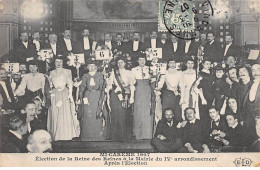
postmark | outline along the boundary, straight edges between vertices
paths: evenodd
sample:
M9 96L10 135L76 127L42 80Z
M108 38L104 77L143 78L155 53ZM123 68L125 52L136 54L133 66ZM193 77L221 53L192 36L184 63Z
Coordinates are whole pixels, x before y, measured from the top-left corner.
M197 9L195 3L197 3L193 0L169 0L165 1L159 1L158 25L158 31L161 32L167 32L167 31L177 37L183 39L194 39L196 36L196 31L200 31L204 30L204 27L210 24L210 18L214 15L214 11L211 4L209 0L202 1L199 6L200 9ZM191 36L186 37L186 33L190 33Z

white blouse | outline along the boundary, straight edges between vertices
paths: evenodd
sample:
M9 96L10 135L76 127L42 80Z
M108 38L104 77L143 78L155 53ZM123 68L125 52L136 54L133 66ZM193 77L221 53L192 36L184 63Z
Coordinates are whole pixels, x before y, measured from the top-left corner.
M135 85L135 80L132 74L131 75L131 71L124 69L119 69L120 76L122 81L123 81L123 87L131 86L130 87L130 89L134 89L135 88L134 83ZM117 86L118 87L119 87L118 83L115 77L114 71L112 71L110 76L108 80L107 81L108 88L111 89L113 84Z
M72 85L73 81L72 83L72 75L70 70L66 69L61 68L63 69L58 73L57 70L55 70L51 71L50 76L51 82L53 86L57 89L63 89L67 86L65 85Z
M24 95L25 91L26 88L33 92L34 92L40 89L44 90L45 82L45 78L43 74L41 73L36 73L34 76L32 73L28 73L27 75L26 73L22 79L21 83L18 87L15 93L19 96Z
M181 71L169 69L167 70L165 75L161 77L161 79L158 84L158 88L161 89L163 86L165 82L168 90L176 91L178 87L182 88L183 84L183 73Z
M133 67L131 71L133 75L136 80L139 79L150 79L149 67L148 66L144 66L143 68L139 66L138 66L134 68Z

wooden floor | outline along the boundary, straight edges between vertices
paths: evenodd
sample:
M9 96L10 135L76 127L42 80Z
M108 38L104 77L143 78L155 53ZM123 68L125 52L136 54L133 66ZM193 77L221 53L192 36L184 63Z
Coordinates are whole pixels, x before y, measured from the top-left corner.
M103 152L101 153L110 152L118 152L122 153L123 152L127 153L131 153L135 152L142 153L144 152L149 153L153 152L153 149L150 143L150 140L135 140L133 141L127 142L123 142L103 141L88 142L86 141L57 141L53 143L53 149L55 153L98 153Z

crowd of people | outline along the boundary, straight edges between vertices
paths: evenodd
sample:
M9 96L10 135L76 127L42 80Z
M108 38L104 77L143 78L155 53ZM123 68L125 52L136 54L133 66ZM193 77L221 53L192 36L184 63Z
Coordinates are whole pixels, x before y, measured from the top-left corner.
M256 62L249 63L239 47L234 44L232 36L226 35L224 44L219 43L212 32L204 33L195 32L195 38L191 40L191 34L185 34L186 40L179 39L171 34L152 31L149 38L141 41L139 32L133 33L133 40L125 41L121 33L117 33L113 39L110 33L105 33L103 41L94 41L89 38L90 33L87 27L82 32L82 38L76 41L72 40L70 29L65 29L61 38L54 33L49 34L49 43L40 42L40 32L34 32L30 38L27 32L20 32L20 40L15 44L12 52L5 62L19 63L19 73L10 72L2 67L0 71L1 147L1 152L51 152L51 141L68 141L72 140L89 141L101 141L106 140L119 142L137 140L151 140L151 144L158 152L179 152L184 153L211 152L215 149L227 148L242 151L259 151L260 141L259 127L260 109L259 105L260 95L260 64ZM155 57L148 59L147 49L155 48L162 48L162 57ZM109 50L109 59L103 60L97 60L95 55L97 50ZM76 54L84 54L85 64L81 64L75 59L71 65L70 57ZM52 54L50 58L43 58L40 51L45 49L50 49ZM162 64L167 65L167 70L163 73Z

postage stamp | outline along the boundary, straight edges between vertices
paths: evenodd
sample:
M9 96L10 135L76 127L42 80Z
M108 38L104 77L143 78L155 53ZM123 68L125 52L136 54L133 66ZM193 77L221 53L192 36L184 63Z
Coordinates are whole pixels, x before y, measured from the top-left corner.
M209 0L206 0L202 2L200 11L197 9L195 5L194 0L168 0L166 1L159 1L158 24L158 31L161 32L168 32L174 35L179 38L184 39L194 39L196 35L194 31L200 31L204 30L204 27L208 25L210 21L209 22L210 17L214 15L214 12L211 4ZM187 32L191 33L191 37L186 37L185 34Z

